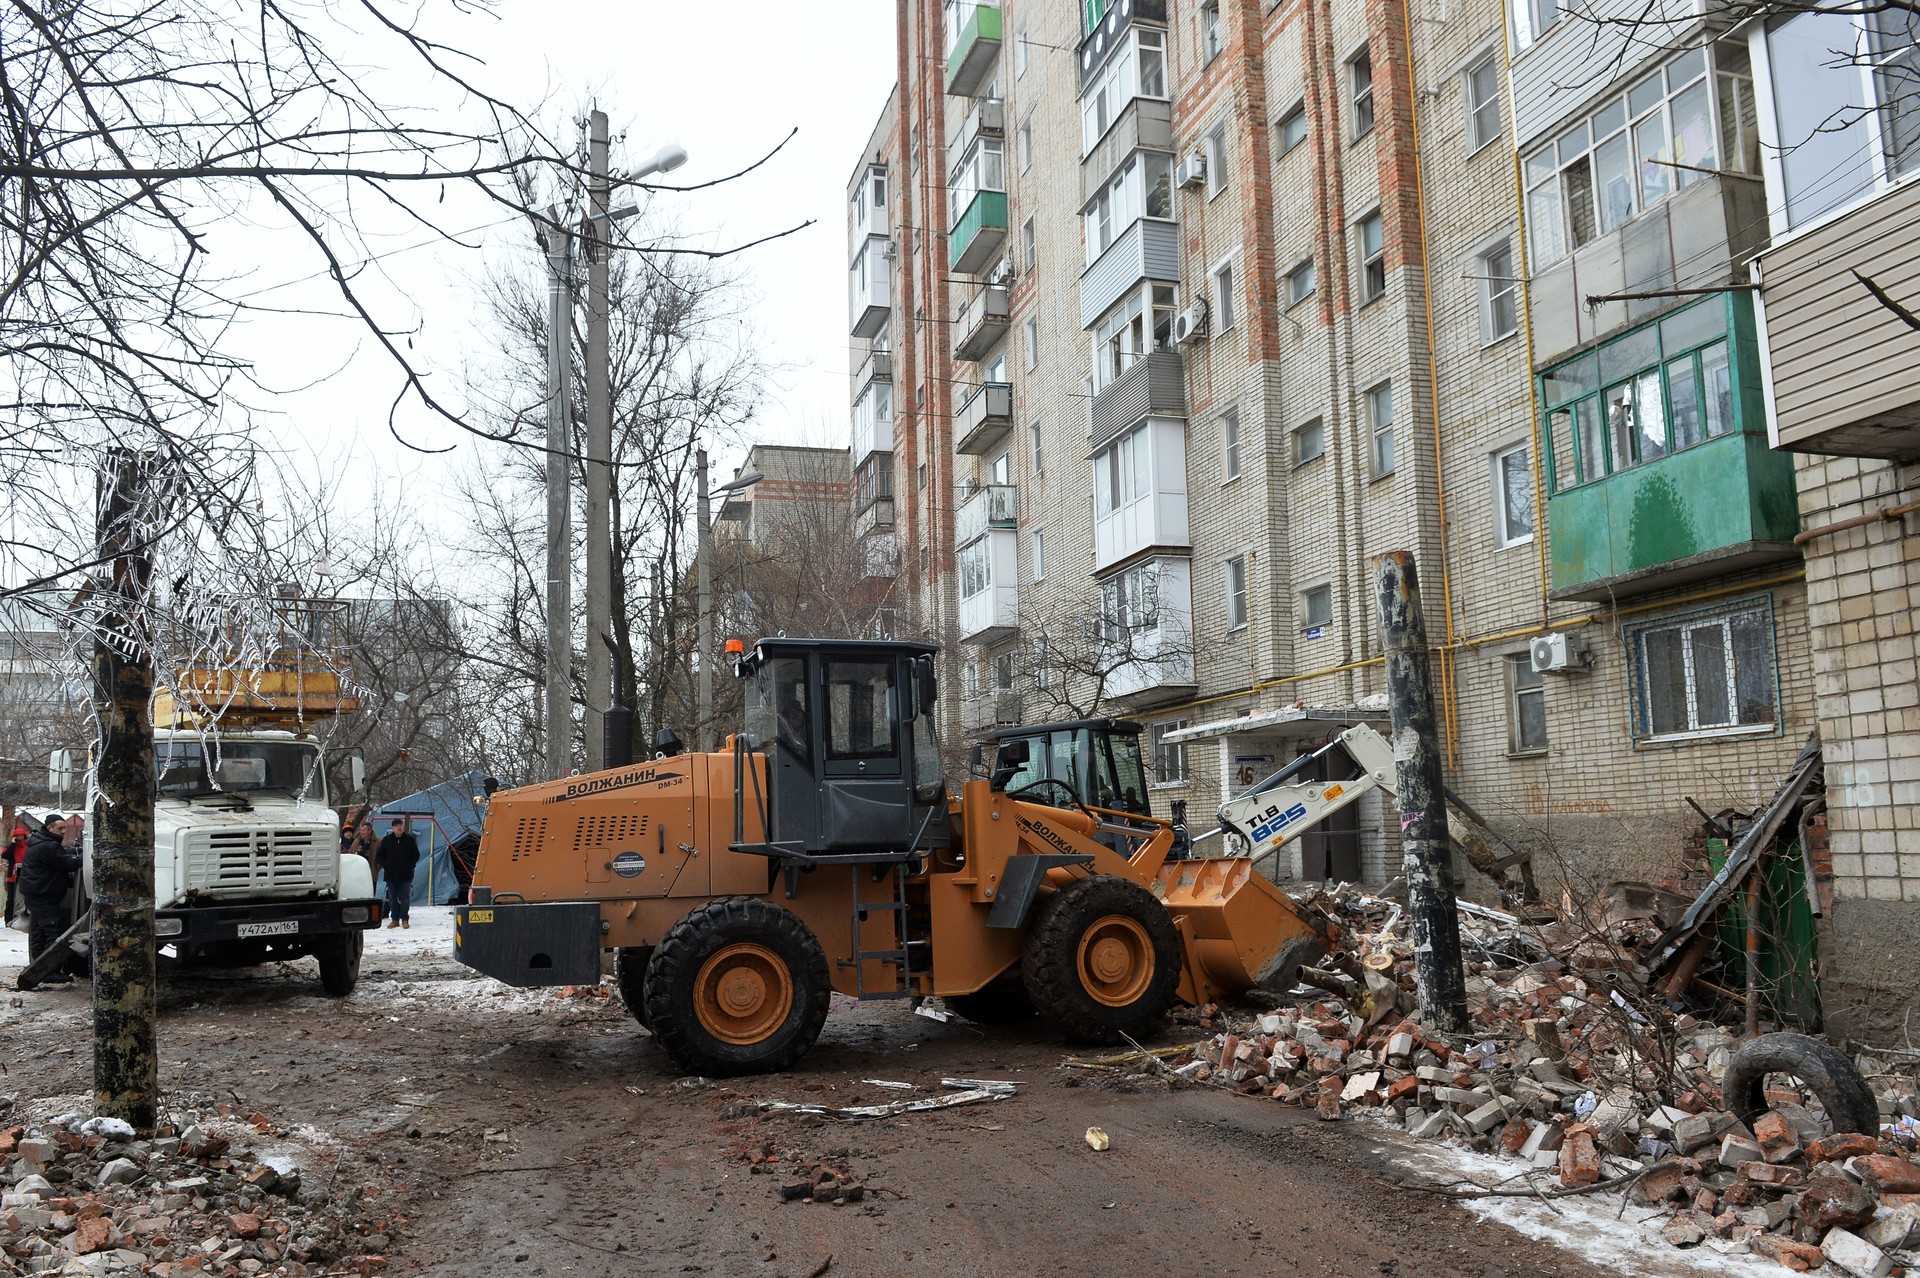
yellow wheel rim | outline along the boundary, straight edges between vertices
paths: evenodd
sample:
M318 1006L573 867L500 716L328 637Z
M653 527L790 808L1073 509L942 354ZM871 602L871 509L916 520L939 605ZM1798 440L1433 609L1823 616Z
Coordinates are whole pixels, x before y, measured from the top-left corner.
M1138 920L1122 915L1107 915L1095 921L1082 935L1077 951L1077 968L1082 986L1093 999L1107 1006L1124 1007L1136 1002L1152 983L1155 965L1154 947L1146 929Z
M751 1045L763 1041L785 1022L793 1006L793 983L785 962L766 946L744 942L724 947L704 962L696 976L693 993L694 1010L702 1028L715 1038L732 1045Z

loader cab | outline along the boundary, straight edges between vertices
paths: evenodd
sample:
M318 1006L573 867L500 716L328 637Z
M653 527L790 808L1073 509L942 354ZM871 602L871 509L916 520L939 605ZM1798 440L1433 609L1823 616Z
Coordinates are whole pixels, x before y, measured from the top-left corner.
M1006 729L995 734L996 755L1018 757L1017 743L1025 743L1026 758L1006 781L1006 792L1026 800L1058 806L1082 805L1145 816L1152 816L1140 741L1142 726L1135 722L1108 718L1097 718Z
M747 682L745 747L765 753L768 781L766 816L768 846L812 857L897 853L946 841L946 793L934 723L936 646L918 643L784 639L764 639L735 668Z

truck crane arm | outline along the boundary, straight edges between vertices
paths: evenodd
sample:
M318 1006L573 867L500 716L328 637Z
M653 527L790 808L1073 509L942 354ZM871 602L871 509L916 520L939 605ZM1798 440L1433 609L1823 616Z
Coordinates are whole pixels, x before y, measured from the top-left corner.
M1396 792L1396 766L1391 746L1370 726L1361 724L1342 730L1312 753L1302 756L1221 806L1218 815L1221 827L1244 838L1255 860L1267 854L1378 787L1390 795ZM1335 748L1343 748L1356 765L1350 777L1335 781L1295 781L1297 777Z

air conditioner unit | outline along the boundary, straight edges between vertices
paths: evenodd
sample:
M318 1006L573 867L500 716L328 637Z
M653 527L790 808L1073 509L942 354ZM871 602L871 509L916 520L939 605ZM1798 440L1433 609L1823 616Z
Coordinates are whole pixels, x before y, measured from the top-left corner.
M898 247L897 242L891 239L886 239L883 243L881 251L884 258L891 259L897 258L898 252Z
M1013 261L1011 257L1003 257L994 265L987 278L987 282L992 285L1000 285L1010 283L1015 278L1015 270Z
M1178 313L1173 322L1172 336L1176 345L1187 345L1205 332L1207 317L1207 308L1204 301L1198 301Z
M1556 632L1535 637L1530 643L1530 664L1536 674L1585 672L1591 665L1591 654L1584 640L1565 633Z
M1207 172L1206 156L1200 152L1194 152L1179 164L1176 174L1176 185L1182 189L1193 189L1205 183Z

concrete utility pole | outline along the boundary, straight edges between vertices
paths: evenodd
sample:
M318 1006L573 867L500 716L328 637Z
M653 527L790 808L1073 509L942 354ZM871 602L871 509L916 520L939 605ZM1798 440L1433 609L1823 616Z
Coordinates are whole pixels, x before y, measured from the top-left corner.
M584 739L587 771L598 771L605 765L603 712L611 697L612 663L605 637L610 634L612 546L610 528L611 397L609 367L609 248L612 224L609 218L608 116L596 108L589 115L589 199L587 347L585 369L587 397L585 542L586 602Z
M137 619L148 595L152 566L139 516L153 479L154 456L119 447L110 451L97 485L97 540L101 559L109 563L112 583L98 627L92 664L95 702L101 736L96 777L103 801L94 809L92 892L94 1100L96 1115L121 1119L144 1133L156 1126L158 1093L157 1071L153 742L148 712L153 688L152 653Z
M549 209L550 226L545 236L549 275L549 300L546 432L547 558L547 620L545 686L546 770L550 779L566 776L570 769L572 725L570 674L571 620L571 512L569 467L572 451L568 381L571 337L573 237L566 228L567 210L556 204Z
M1430 683L1429 650L1415 563L1410 551L1394 551L1375 557L1376 591L1387 674L1409 910L1412 922L1416 989L1422 1022L1443 1033L1461 1033L1468 1028L1458 917L1452 872L1445 789Z

